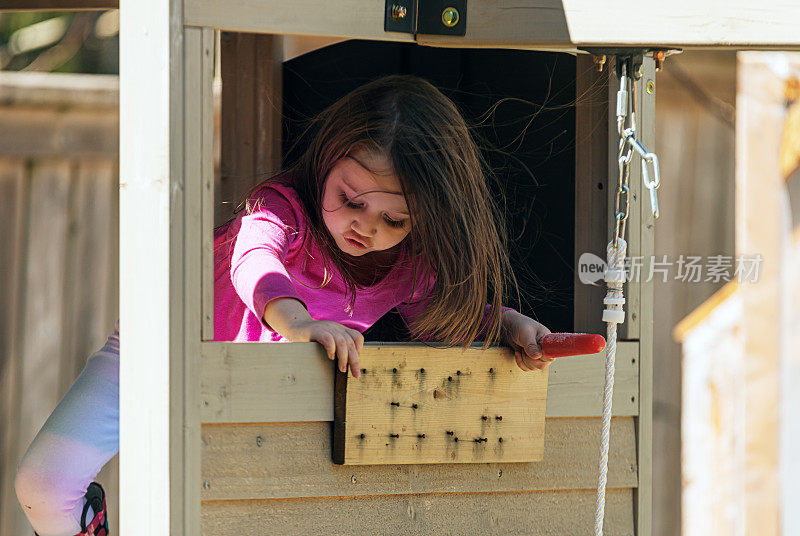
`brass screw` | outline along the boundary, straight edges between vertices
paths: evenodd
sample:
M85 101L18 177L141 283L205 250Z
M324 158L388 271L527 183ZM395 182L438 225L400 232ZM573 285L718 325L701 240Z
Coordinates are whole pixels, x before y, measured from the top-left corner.
M593 60L596 67L597 72L602 72L604 67L604 65L606 62L606 55L602 54L600 55L593 55Z
M404 5L400 4L393 4L391 9L391 13L392 19L397 20L405 18L407 13L407 9Z
M356 482L357 484L357 480L355 475L352 475L351 478L351 483L355 484Z
M460 17L458 12L456 8L452 7L448 7L443 10L442 16L442 20L443 24L447 27L451 27L455 26L458 22Z
M655 90L655 85L653 81L649 79L646 85L646 89L647 93L651 95L654 94Z
M661 50L659 51L653 51L653 55L655 62L655 68L656 72L660 72L663 67L663 63L666 57L666 51Z

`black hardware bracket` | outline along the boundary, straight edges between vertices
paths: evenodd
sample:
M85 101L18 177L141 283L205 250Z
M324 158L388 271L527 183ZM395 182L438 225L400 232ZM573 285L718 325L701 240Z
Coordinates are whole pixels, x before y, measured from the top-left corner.
M398 32L411 34L464 36L466 32L467 14L467 0L385 0L384 30L388 32Z

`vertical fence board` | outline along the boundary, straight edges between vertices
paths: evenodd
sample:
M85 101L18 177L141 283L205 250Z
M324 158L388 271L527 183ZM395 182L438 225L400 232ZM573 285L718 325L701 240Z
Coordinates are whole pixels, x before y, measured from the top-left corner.
M0 534L16 534L19 523L26 523L23 512L18 506L13 484L20 446L18 441L19 407L22 389L18 381L21 373L19 355L21 340L19 334L20 323L21 283L24 245L23 220L28 188L26 177L26 163L25 159L2 157L0 161L0 225L4 231L0 235L0 251L5 252L0 258L0 348L0 383L2 404L0 414Z
M22 343L21 347L23 396L21 400L19 439L24 451L57 403L59 388L60 360L64 351L62 343L65 329L63 316L65 279L66 238L68 227L68 209L71 172L70 162L65 159L54 159L36 163L32 170L30 199L26 211L25 222L27 246L24 273L25 296L22 311Z

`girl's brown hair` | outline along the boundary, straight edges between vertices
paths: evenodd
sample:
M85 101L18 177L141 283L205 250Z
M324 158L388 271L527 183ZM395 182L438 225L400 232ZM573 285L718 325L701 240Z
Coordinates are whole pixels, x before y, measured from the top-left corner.
M254 191L288 173L292 175L291 184L301 199L310 222L309 229L323 253L344 276L353 307L357 286L351 263L339 249L322 220L323 183L333 165L355 147L385 156L399 180L410 212L411 230L401 245L414 260L414 278L419 269L432 270L436 277L430 302L409 327L412 337L440 341L450 346L470 346L485 329L485 347L498 340L501 334L501 307L508 290L514 288L519 302L519 292L509 259L505 215L492 197L486 183L487 177L493 177L465 121L452 101L424 79L409 75L394 75L381 78L353 90L322 112L308 127L312 137L309 145L296 162L255 186L242 201L248 214L259 208L248 199ZM486 304L492 305L489 317L484 321Z

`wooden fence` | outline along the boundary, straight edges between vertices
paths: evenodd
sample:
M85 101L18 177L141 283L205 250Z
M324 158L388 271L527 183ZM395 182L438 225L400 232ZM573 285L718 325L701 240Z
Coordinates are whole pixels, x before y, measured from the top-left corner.
M18 504L13 485L16 466L31 440L84 366L89 355L101 346L114 327L118 309L118 78L114 76L85 76L2 73L0 77L0 294L0 364L2 372L2 407L0 411L0 534L10 536L31 533L28 522ZM99 476L112 502L110 523L116 525L117 470L116 459Z

